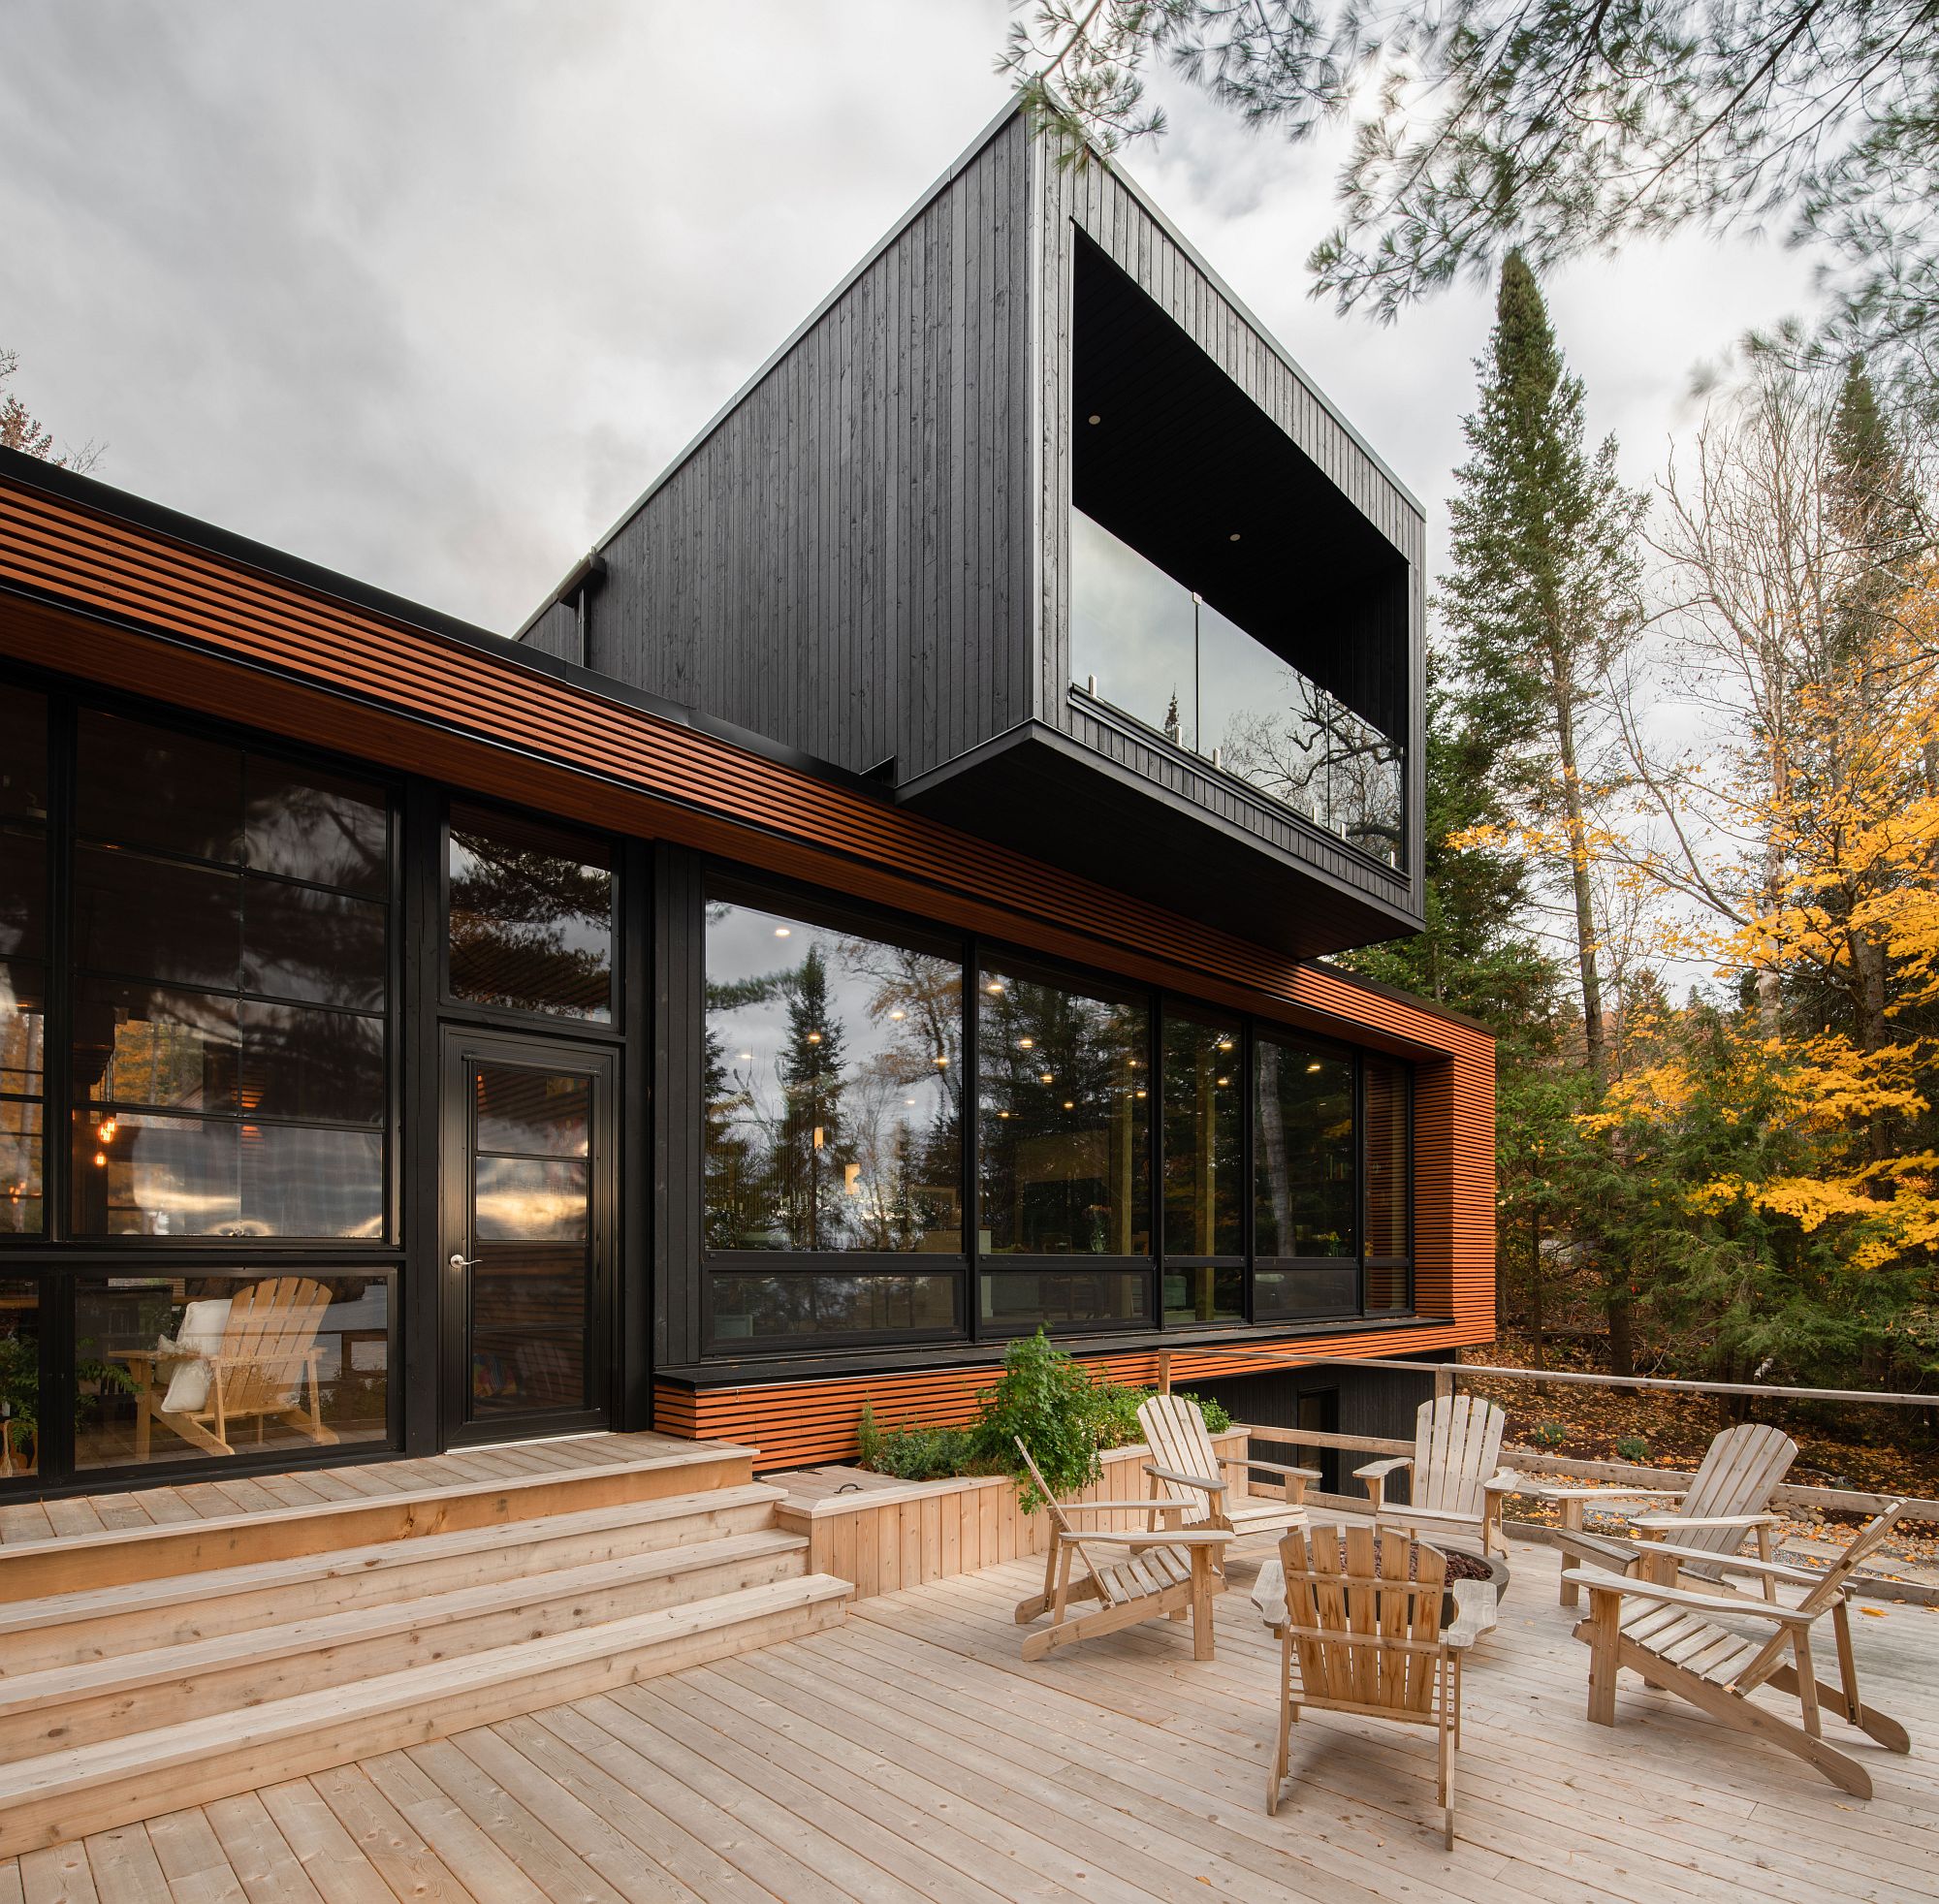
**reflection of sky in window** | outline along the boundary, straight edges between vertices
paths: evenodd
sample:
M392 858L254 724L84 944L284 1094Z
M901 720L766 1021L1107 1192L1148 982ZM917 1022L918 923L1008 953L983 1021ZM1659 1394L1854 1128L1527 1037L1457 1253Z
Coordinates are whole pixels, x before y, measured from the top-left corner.
M1160 731L1176 697L1179 744L1207 757L1220 748L1224 768L1381 857L1392 859L1398 841L1400 791L1398 751L1366 721L1207 602L1194 605L1191 591L1077 509L1071 510L1071 678L1082 686L1095 682L1097 698Z
M786 1106L778 1070L788 1039L788 1010L793 982L812 949L819 952L825 970L829 1020L840 1028L842 1128L865 1165L856 1192L864 1193L868 1163L893 1156L901 1130L917 1139L951 1112L960 1062L961 972L955 962L738 904L713 904L708 908L706 968L710 1026L734 1101L728 1113L730 1123L770 1133L784 1122ZM750 982L766 986L763 996L744 1001L730 995Z

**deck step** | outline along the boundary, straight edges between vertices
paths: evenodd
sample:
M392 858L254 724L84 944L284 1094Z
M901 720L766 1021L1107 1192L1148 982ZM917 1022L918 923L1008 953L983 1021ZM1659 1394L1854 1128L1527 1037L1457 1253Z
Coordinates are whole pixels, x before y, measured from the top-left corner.
M318 1612L286 1623L0 1679L0 1762L114 1737L136 1727L147 1730L557 1634L804 1576L809 1543L801 1537L766 1530L368 1604Z
M303 1619L324 1608L332 1612L697 1543L771 1528L781 1489L763 1483L747 1483L454 1531L122 1584L71 1587L89 1576L84 1568L66 1576L72 1590L0 1606L0 1687L17 1676Z
M750 1483L755 1450L727 1444L702 1444L635 1460L443 1485L194 1521L164 1523L0 1546L0 1603L64 1593L79 1579L104 1587L328 1552L344 1546L417 1539L451 1531L494 1527L544 1516Z
M8 1856L390 1751L807 1633L839 1619L850 1583L811 1573L369 1678L34 1757L0 1767L0 1856Z

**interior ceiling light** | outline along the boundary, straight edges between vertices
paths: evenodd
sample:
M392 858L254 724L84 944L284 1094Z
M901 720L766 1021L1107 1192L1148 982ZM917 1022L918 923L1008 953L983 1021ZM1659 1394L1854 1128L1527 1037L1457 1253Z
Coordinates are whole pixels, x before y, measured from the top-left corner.
M1027 1051L1033 1049L1034 1044L1034 1038L1027 1035L1018 1039L1018 1049Z
M1054 1073L1047 1071L1040 1074L1040 1082L1046 1085L1051 1085L1054 1081Z
M991 996L1001 996L1004 990L1003 984L996 979L987 983L985 989Z
M1316 1061L1307 1064L1306 1070L1309 1074L1319 1072L1322 1067L1321 1063Z
M741 1062L751 1062L753 1054L749 1051L744 1051L739 1054L739 1058Z
M776 927L774 936L779 938L784 938L791 936L791 929L784 926Z
M1228 541L1232 543L1238 543L1241 539L1240 532L1231 532L1228 537Z
M1074 1104L1073 1100L1065 1100L1063 1108L1068 1111L1074 1109Z
M934 1060L935 1064L939 1067L946 1067L950 1061L946 1054L937 1054Z
M1228 1087L1230 1082L1229 1077L1222 1077L1215 1079L1215 1085L1220 1088L1224 1088Z
M1096 426L1101 423L1101 415L1097 413L1091 413L1088 418L1089 425Z
M1230 1036L1221 1038L1216 1047L1223 1052L1228 1052L1234 1048L1234 1041Z
M906 1019L906 1013L900 1008L892 1011L889 1015L892 1022L900 1022Z
M1142 1099L1146 1097L1148 1094L1146 1090L1141 1088L1135 1092L1136 1098Z
M806 1037L806 1042L810 1044L819 1044L822 1040L822 1034L817 1031L810 1031Z

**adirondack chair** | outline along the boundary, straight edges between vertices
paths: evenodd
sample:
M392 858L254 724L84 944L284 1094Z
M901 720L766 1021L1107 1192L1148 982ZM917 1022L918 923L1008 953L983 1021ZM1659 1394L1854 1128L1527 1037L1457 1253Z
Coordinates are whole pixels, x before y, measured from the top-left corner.
M1165 1526L1224 1528L1238 1539L1265 1531L1280 1534L1306 1525L1305 1487L1322 1478L1318 1471L1239 1457L1219 1457L1196 1403L1175 1394L1153 1394L1136 1411L1141 1431L1155 1459L1145 1467L1153 1494L1166 1510L1160 1517ZM1281 1490L1278 1497L1251 1495L1247 1485L1252 1470L1277 1476ZM1237 1470L1238 1488L1220 1476L1225 1469Z
M1765 1739L1803 1759L1848 1793L1864 1799L1872 1796L1872 1780L1862 1763L1823 1740L1822 1712L1826 1705L1892 1753L1910 1752L1905 1728L1861 1702L1848 1619L1849 1583L1860 1563L1882 1544L1906 1507L1897 1500L1863 1528L1833 1566L1823 1573L1775 1563L1729 1557L1710 1563L1722 1570L1805 1586L1802 1599L1792 1606L1738 1595L1709 1595L1591 1568L1573 1570L1574 1584L1590 1593L1590 1611L1574 1631L1591 1648L1588 1718L1613 1727L1617 1674L1625 1666L1641 1674L1649 1686L1672 1693L1731 1726ZM1840 1674L1835 1687L1817 1678L1811 1646L1811 1630L1829 1612ZM1751 1695L1765 1687L1798 1699L1799 1721L1752 1701Z
M1710 1557L1735 1555L1748 1532L1755 1535L1759 1560L1771 1560L1771 1531L1780 1518L1768 1510L1769 1499L1796 1457L1796 1443L1772 1426L1741 1423L1715 1436L1696 1473L1681 1489L1631 1489L1542 1484L1532 1490L1542 1499L1560 1504L1564 1519L1555 1540L1573 1563L1641 1574L1673 1585L1679 1571L1713 1580L1721 1577ZM1583 1528L1584 1508L1630 1501L1673 1503L1669 1509L1629 1517L1639 1540L1593 1535ZM1579 1594L1565 1569L1559 1593L1563 1606L1575 1606ZM1765 1598L1775 1598L1775 1579L1764 1575Z
M1484 1556L1491 1551L1490 1535L1499 1529L1503 1501L1520 1484L1518 1475L1496 1467L1506 1422L1504 1412L1491 1402L1466 1396L1449 1396L1422 1404L1417 1412L1415 1454L1376 1461L1353 1471L1368 1486L1376 1522L1416 1531L1472 1531L1479 1537ZM1403 1469L1412 1471L1412 1500L1406 1504L1389 1504L1384 1497L1387 1476Z
M1446 1565L1441 1553L1393 1530L1357 1525L1290 1532L1280 1544L1286 1598L1281 1639L1280 1708L1276 1747L1267 1786L1267 1811L1275 1814L1289 1766L1291 1729L1304 1706L1437 1728L1439 1748L1438 1794L1446 1848L1454 1843L1453 1753L1460 1744L1461 1661L1478 1634L1492 1621L1492 1590L1480 1582L1458 1581L1452 1588L1457 1616L1446 1630L1440 1625ZM1296 1659L1300 1672L1296 1691L1291 1670Z
M219 1346L214 1350L123 1351L137 1385L136 1454L141 1461L149 1458L151 1424L158 1424L195 1446L221 1456L234 1452L231 1437L237 1424L254 1420L259 1443L270 1420L281 1421L317 1444L333 1444L339 1438L321 1418L316 1337L332 1298L329 1289L309 1279L284 1276L246 1286L232 1300ZM175 1371L203 1362L208 1370L206 1392L194 1407L169 1406Z
M1052 1626L1024 1639L1022 1658L1034 1661L1053 1649L1162 1616L1192 1620L1194 1659L1214 1658L1213 1598L1225 1587L1219 1560L1231 1535L1222 1528L1158 1529L1159 1505L1152 1501L1065 1503L1056 1500L1021 1439L1016 1445L1045 1504L1051 1526L1043 1593L1022 1601L1014 1610L1017 1624L1029 1624L1047 1610L1053 1614ZM1147 1521L1145 1531L1078 1531L1072 1519L1106 1513L1136 1513ZM1083 1572L1073 1578L1072 1560L1082 1564Z

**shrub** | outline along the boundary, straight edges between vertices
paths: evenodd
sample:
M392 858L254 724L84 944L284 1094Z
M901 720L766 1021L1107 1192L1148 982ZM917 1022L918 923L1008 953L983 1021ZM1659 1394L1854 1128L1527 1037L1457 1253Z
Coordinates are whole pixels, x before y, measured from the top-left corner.
M1006 1349L1002 1374L982 1398L974 1435L978 1452L1018 1477L1022 1507L1028 1512L1042 1505L1042 1497L1023 1467L1014 1443L1019 1439L1028 1446L1051 1490L1061 1494L1075 1491L1096 1479L1099 1471L1097 1443L1097 1408L1094 1383L1072 1357L1055 1348L1041 1326L1033 1336L1013 1341Z
M1614 1444L1615 1453L1624 1460L1634 1463L1640 1463L1648 1460L1651 1452L1649 1442L1641 1436L1626 1435L1617 1439Z
M1090 1403L1097 1446L1100 1449L1130 1445L1143 1439L1137 1418L1137 1410L1149 1392L1105 1381L1095 1384L1092 1389Z
M1232 1425L1232 1418L1226 1407L1216 1400L1188 1393L1181 1397L1195 1404L1203 1416L1208 1432L1215 1435L1228 1430Z
M1551 1420L1538 1423L1531 1432L1531 1440L1539 1446L1546 1448L1560 1447L1568 1440L1568 1431L1561 1423Z

